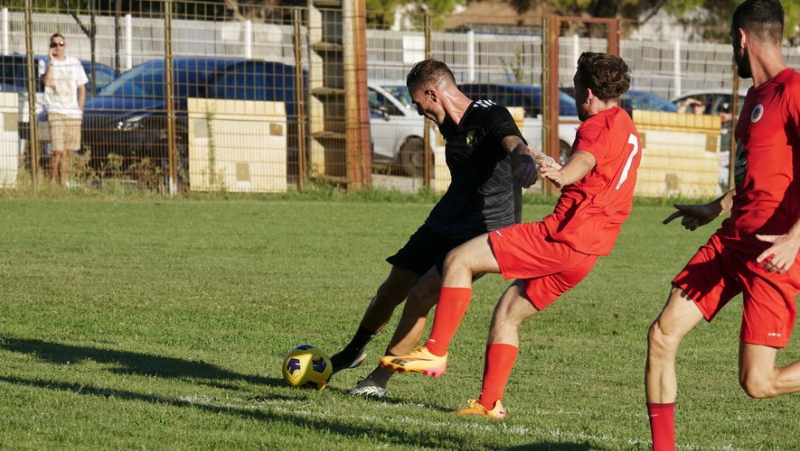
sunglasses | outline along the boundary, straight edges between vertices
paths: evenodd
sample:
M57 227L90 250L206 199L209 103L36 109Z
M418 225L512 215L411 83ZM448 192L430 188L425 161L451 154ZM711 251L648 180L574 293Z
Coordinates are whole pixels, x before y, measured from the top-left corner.
M50 48L61 47L65 46L67 44L64 42L58 43L52 42L54 43L50 43Z

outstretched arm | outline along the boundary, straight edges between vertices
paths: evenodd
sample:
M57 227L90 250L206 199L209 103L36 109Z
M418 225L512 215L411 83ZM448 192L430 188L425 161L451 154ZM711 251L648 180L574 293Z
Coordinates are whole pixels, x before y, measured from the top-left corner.
M683 217L681 224L688 230L694 231L697 228L710 222L722 214L726 214L730 212L733 204L733 198L735 194L735 189L726 193L719 198L707 204L697 205L689 205L675 204L674 206L677 210L663 220L662 224L666 224L679 217Z
M542 176L548 179L559 188L576 182L584 178L596 165L596 159L590 152L578 150L574 152L567 163L562 167L557 164L552 166L540 165Z
M515 135L509 135L502 139L501 143L506 150L512 154L518 151L520 158L520 163L514 175L516 180L523 188L527 188L534 184L538 177L538 172L532 151L524 142L521 138Z

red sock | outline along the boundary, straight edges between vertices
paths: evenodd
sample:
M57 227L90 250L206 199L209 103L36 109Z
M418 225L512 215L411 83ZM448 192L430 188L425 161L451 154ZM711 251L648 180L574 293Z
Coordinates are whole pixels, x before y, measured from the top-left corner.
M653 444L653 451L673 451L676 449L675 442L675 434L674 419L675 403L655 404L657 403L647 403L647 407L650 420L651 433Z
M440 293L433 324L431 334L425 345L428 350L435 355L440 356L446 355L449 346L469 305L472 289L459 287L442 287Z
M519 351L518 347L508 344L489 344L486 349L485 364L483 378L481 395L478 401L486 408L490 410L494 408L495 403L503 397L506 385Z

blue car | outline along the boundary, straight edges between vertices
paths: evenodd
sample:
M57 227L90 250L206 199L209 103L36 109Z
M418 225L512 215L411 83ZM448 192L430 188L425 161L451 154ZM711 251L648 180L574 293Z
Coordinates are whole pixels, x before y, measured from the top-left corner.
M6 55L0 56L0 91L11 92L26 92L28 87L27 68L27 58L23 55ZM92 78L91 65L90 61L82 60L81 63L89 79L87 90L87 96L92 97L116 78L116 72L109 66L99 63L95 63L95 76ZM38 68L39 62L45 60L46 56L34 55L35 67L35 75L36 79L35 84L37 92L43 92L43 86L39 78Z
M542 91L540 86L504 83L497 84L487 83L469 83L458 85L464 94L473 99L483 98L491 100L498 104L508 107L524 107L526 117L536 117L542 114ZM559 92L559 116L577 117L578 114L574 99L564 92Z
M269 101L282 101L286 103L289 156L296 160L296 120L297 112L295 82L295 67L277 62L220 58L174 58L173 63L173 98L168 100L166 93L166 61L161 59L148 61L131 69L108 86L96 97L86 102L83 123L83 149L90 150L94 168L106 168L109 154L120 156L123 171L146 157L150 162L166 167L168 163L167 106L171 99L176 114L175 130L179 175L186 169L188 158L188 123L187 98Z

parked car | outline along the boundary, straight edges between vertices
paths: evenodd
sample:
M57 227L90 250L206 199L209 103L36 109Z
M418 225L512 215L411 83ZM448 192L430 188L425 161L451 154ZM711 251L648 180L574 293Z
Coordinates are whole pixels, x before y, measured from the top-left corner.
M542 148L542 125L541 120L542 92L541 87L521 84L466 83L458 86L471 99L486 99L507 107L523 107L525 116L525 120L521 131L530 144ZM571 149L579 121L577 108L574 99L566 93L559 91L559 125L558 132L560 144L559 152L561 161L565 162L571 153Z
M677 108L674 104L663 98L651 92L638 90L629 90L621 96L621 107L630 113L634 110L642 110L668 112L677 112ZM560 87L562 92L572 96L574 95L574 87Z
M4 55L0 56L0 91L11 92L27 92L28 87L27 70L27 56L14 54L16 55ZM82 60L81 63L89 79L87 86L87 95L91 97L97 94L101 89L109 84L116 78L116 71L109 66L95 62L95 76L92 78L91 67L91 61ZM37 92L43 92L43 86L40 81L38 68L40 63L44 61L47 57L39 55L35 55L34 60L35 64L34 71L36 79L35 84Z
M28 91L27 58L23 55L0 55L0 91L5 92L25 93ZM87 98L93 97L104 87L113 81L116 77L116 72L110 67L100 63L95 63L95 76L91 77L91 61L81 61L89 79L87 86ZM34 69L37 98L36 105L36 111L39 122L46 123L46 115L43 110L42 98L44 87L40 79L38 67L47 57L36 54L34 58L35 65ZM18 119L18 131L21 139L28 139L29 133L28 98L23 98L24 106L23 113Z
M131 69L102 90L98 96L86 102L83 126L83 148L90 150L94 168L103 168L112 153L122 158L122 171L144 158L166 167L168 159L166 61L161 59L145 62ZM220 58L174 58L173 63L173 105L176 116L175 130L179 175L184 174L188 164L188 98L203 98L237 100L278 101L286 102L290 167L297 158L297 111L295 87L295 67L277 62Z
M705 108L704 114L713 115L718 115L724 103L731 105L732 89L709 89L705 90L697 90L684 93L672 99L671 102L679 109L690 99L694 99L704 104ZM739 88L739 101L737 111L741 111L741 108L749 87Z
M381 83L374 81L368 83L368 97L370 112L370 129L373 149L373 161L378 164L385 163L398 165L407 176L418 177L423 176L424 154L424 146L423 137L425 122L424 117L419 115L413 103L405 85L394 82Z

